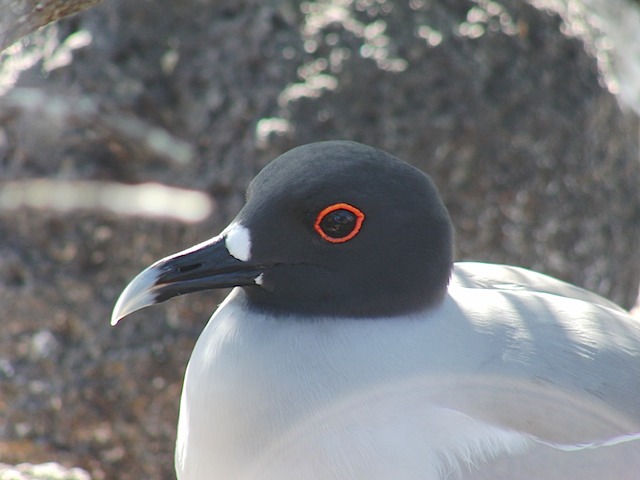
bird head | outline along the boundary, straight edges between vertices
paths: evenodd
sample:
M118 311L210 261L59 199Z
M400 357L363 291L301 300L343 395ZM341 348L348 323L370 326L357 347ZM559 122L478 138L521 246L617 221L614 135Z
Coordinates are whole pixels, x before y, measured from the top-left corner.
M342 317L385 316L414 311L438 304L445 294L452 267L452 228L448 213L429 177L414 167L383 151L353 142L333 141L313 143L292 149L267 165L250 184L245 205L228 227L212 239L158 261L139 274L124 290L114 309L112 323L146 306L165 301L175 296L203 290L237 286L243 288L250 308L271 312Z

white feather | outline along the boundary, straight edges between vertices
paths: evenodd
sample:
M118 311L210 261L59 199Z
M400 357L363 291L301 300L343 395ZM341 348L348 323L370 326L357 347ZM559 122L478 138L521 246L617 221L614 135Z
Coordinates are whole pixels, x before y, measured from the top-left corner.
M241 261L249 261L251 257L251 239L249 230L239 223L235 222L228 226L223 233L226 247L230 255Z
M325 319L273 318L248 311L242 289L235 289L214 315L197 342L187 370L180 411L176 463L179 480L224 479L368 479L440 480L453 478L586 479L602 462L597 455L563 451L560 447L601 442L605 463L611 455L625 455L618 478L632 479L640 469L640 425L640 327L618 309L564 296L553 282L545 288L528 286L525 270L517 288L495 288L501 281L481 285L458 273L442 306L413 316L378 319ZM618 454L612 440L629 433ZM575 466L587 464L590 457L596 463L586 471ZM618 365L632 366L632 371L619 371Z

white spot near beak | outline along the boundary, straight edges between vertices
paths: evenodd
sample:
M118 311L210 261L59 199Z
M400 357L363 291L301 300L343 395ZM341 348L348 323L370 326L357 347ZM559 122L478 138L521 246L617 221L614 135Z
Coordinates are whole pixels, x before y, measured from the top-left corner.
M225 245L230 255L241 261L248 261L251 256L251 239L249 230L245 227L238 223L233 223L224 231L225 239Z
M261 274L254 278L254 280L255 284L260 286L261 285L263 284L263 273L261 273Z

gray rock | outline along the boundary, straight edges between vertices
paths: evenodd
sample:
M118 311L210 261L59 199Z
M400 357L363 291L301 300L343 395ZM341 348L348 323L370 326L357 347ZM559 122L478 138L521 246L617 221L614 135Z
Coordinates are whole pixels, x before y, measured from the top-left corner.
M22 208L0 211L0 300L4 333L0 339L0 458L13 464L51 460L83 467L95 479L173 478L173 445L182 377L193 343L222 294L202 293L141 312L112 329L107 319L118 294L132 276L155 259L215 235L240 208L247 183L266 162L292 145L329 138L350 138L386 149L430 172L441 190L456 222L458 257L509 263L535 268L594 290L629 307L637 295L639 268L638 119L608 88L619 70L605 71L607 33L585 21L579 36L575 34L580 18L591 18L587 8L562 13L563 2L553 2L564 17L517 0L298 2L291 0L156 1L152 3L115 0L35 34L14 57L12 67L3 56L0 72L24 68L30 57L40 61L23 71L15 86L2 77L8 94L0 98L0 167L4 181L37 178L135 183L152 181L207 192L218 207L209 219L196 225L82 209L66 213Z
M89 474L84 470L77 468L68 469L57 463L48 463L35 465L29 464L21 464L13 466L0 463L0 480L91 480Z

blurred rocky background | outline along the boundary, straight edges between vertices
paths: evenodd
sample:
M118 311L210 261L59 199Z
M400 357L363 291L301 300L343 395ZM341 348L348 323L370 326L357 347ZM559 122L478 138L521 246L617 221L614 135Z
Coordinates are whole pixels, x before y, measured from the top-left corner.
M628 308L636 301L640 276L639 122L640 102L640 15L637 3L624 0L184 0L32 1L0 0L0 121L0 464L56 462L69 468L31 465L0 468L0 478L173 479L173 447L182 377L193 343L223 294L200 293L139 312L112 329L109 314L120 291L133 276L152 261L215 235L242 206L244 189L256 172L279 153L296 145L322 139L351 139L383 148L427 171L439 186L457 227L457 258L509 263L542 271L596 291ZM68 16L26 36L37 27Z

